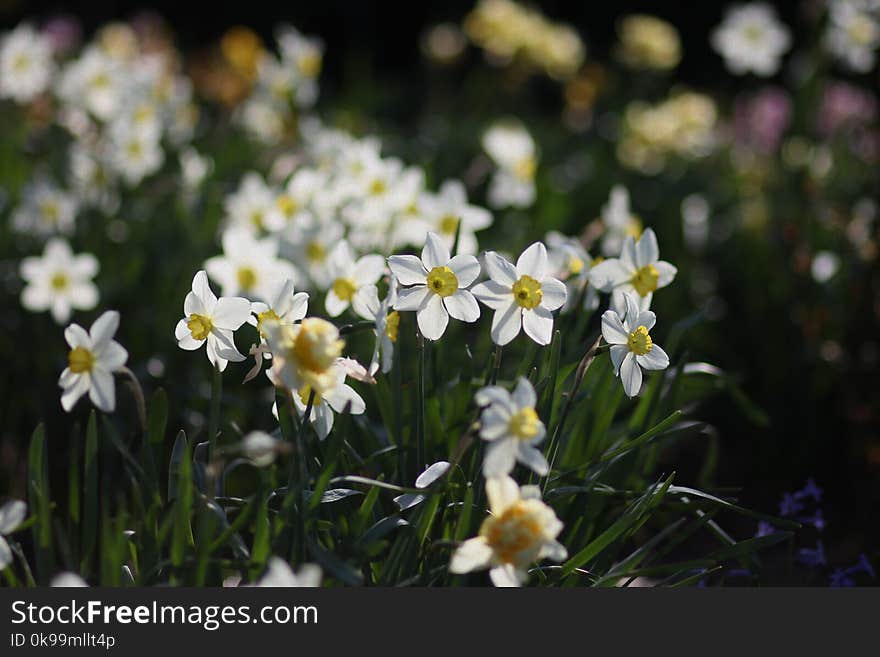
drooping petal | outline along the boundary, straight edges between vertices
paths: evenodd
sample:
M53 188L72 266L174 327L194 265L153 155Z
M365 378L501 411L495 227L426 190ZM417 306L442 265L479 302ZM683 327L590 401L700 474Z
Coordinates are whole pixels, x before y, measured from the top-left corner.
M470 255L459 254L452 258L447 265L453 272L457 278L459 287L464 288L468 287L476 280L480 273L481 269L479 263L476 258Z
M516 270L518 277L526 275L540 281L546 277L548 266L548 258L546 248L542 242L536 242L527 247L519 257L516 264Z
M642 372L637 362L634 354L631 352L625 356L620 368L620 375L624 390L628 397L635 397L640 391L642 380Z
M450 463L446 461L439 461L434 463L430 466L417 477L415 481L415 487L420 488L427 488L446 473L450 467Z
M115 392L115 382L112 374L97 368L93 368L91 372L91 384L89 390L89 397L93 404L99 409L106 413L114 412L116 399Z
M22 500L11 500L0 506L0 535L7 535L13 532L25 519L27 512L27 505Z
M615 345L623 345L627 343L628 339L628 334L618 313L612 310L606 310L601 317L601 328L603 337L608 344Z
M218 356L223 359L234 362L240 362L245 360L245 356L240 353L235 345L233 337L232 331L224 329L215 328L208 336L207 341L209 346L214 352Z
M630 351L626 345L621 345L615 344L610 347L610 356L614 370L615 376L619 375L621 365L625 357Z
M549 464L541 451L530 445L525 443L520 443L518 446L517 460L524 465L533 471L539 476L546 476L550 469Z
M492 568L489 573L490 578L494 586L499 587L520 587L522 578L516 569L512 564L504 564Z
M348 412L353 415L363 414L366 408L365 400L350 386L344 383L337 386L329 392L324 395L327 402L334 411L341 413L348 408Z
M9 546L5 538L0 534L0 571L4 570L8 566L13 562L13 555ZM490 551L490 557L491 555L491 549Z
M412 255L393 255L388 258L388 264L390 269L401 285L407 286L409 285L426 284L427 276L427 272L424 267L421 260L417 257Z
M100 349L103 344L111 339L115 334L118 328L120 317L118 311L107 311L95 320L90 329L90 336L93 347L96 351Z
M450 316L460 321L471 323L477 321L480 315L480 310L476 300L471 292L459 289L454 294L443 299L444 304Z
M417 321L419 329L424 337L433 340L438 340L444 333L448 324L449 315L443 303L443 299L438 295L431 293L427 301L417 312Z
M647 370L662 370L667 368L670 362L669 358L665 351L657 344L653 344L652 349L646 354L636 356L636 360L640 366Z
M477 570L488 568L492 558L493 554L492 550L487 543L482 537L475 537L463 542L456 550L451 557L449 568L450 572L458 574L468 573Z
M495 312L490 332L491 337L494 343L501 346L508 344L519 334L522 324L522 313L520 308L516 303L511 301L508 305L499 307Z
M535 407L537 400L535 390L526 377L520 377L517 382L516 386L511 396L514 403L520 407Z
M636 267L639 268L655 263L659 260L659 248L656 236L652 228L647 228L642 234L635 247L636 263Z
M540 281L542 295L541 306L551 311L555 310L563 306L567 299L568 292L564 283L554 278L546 278Z
M78 374L75 381L70 385L65 387L61 397L61 404L65 411L69 412L75 405L79 399L89 391L91 377L88 373Z
M433 268L446 266L450 259L450 255L449 250L441 238L433 232L429 232L422 253L422 261L425 267L429 270Z
M537 306L531 310L527 310L522 313L522 324L523 330L532 340L541 345L548 345L552 341L553 327L554 322L552 312L542 306Z
M216 328L224 330L234 331L240 328L247 320L250 315L250 301L241 297L222 297L217 301L212 318L212 322Z
M484 263L486 272L490 279L510 289L519 277L517 274L517 270L514 265L494 251L487 251L484 256Z
M506 439L489 442L486 448L483 464L483 474L485 478L500 477L507 475L512 471L515 464L517 453L517 444L514 438Z

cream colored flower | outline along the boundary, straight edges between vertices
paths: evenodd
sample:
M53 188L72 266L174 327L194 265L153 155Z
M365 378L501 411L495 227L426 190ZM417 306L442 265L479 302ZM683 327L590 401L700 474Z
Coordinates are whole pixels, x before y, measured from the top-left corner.
M113 337L119 325L119 313L115 311L107 311L94 321L88 333L80 325L72 324L66 328L64 335L70 349L68 356L68 365L62 373L58 381L63 390L61 401L64 410L70 412L80 397L88 393L91 401L100 410L109 413L115 409L115 387L113 374L124 366L129 354Z

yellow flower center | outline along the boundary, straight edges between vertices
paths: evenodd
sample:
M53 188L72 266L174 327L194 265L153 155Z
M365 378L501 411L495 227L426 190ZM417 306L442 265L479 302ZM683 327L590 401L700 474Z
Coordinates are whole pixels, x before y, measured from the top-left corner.
M55 201L49 200L42 203L41 208L41 213L45 219L53 223L57 222L60 214L60 210L58 205Z
M139 158L142 154L143 150L140 142L135 140L131 140L127 145L126 150L129 156L133 158Z
M276 321L280 321L280 318L272 308L268 310L257 314L257 330L264 339L266 337L266 333L264 330L264 324L267 322Z
M314 78L320 73L322 65L322 60L320 55L316 52L311 52L300 57L298 64L300 72L303 75L310 78Z
M91 371L95 361L94 354L85 347L79 346L71 350L68 357L69 367L72 372L78 374Z
M568 261L568 269L570 274L576 275L580 274L583 270L584 266L584 261L580 257L576 256L571 256Z
M192 338L196 340L205 340L211 332L213 327L213 323L211 318L205 315L191 314L187 322L187 328L190 330Z
M25 54L21 53L16 56L13 63L13 68L19 73L23 73L27 71L30 67L31 63L29 58Z
M340 300L348 302L352 299L357 290L356 282L349 278L338 278L333 282L332 287L333 291Z
M439 229L443 234L454 235L458 228L459 222L459 217L452 215L446 215L440 220Z
M602 256L597 256L591 260L591 268L596 266L605 260L606 259Z
M279 211L286 217L291 217L298 211L299 206L294 198L287 194L281 194L276 200L276 205Z
M629 219L625 228L625 233L627 236L631 236L635 239L639 239L642 233L643 225L640 219L633 214Z
M257 284L257 275L253 268L249 267L240 267L237 271L237 278L240 289L244 291L250 290Z
M301 401L304 405L308 406L309 397L314 389L315 394L312 406L316 408L322 400L321 394L309 384L305 384L297 391Z
M535 279L527 275L522 275L514 284L512 288L515 301L521 307L527 309L532 309L540 304L543 295L540 283Z
M53 290L60 291L68 288L69 280L66 274L62 272L58 272L53 275L50 280L50 285Z
M646 265L635 272L630 282L642 298L657 289L659 273L654 265Z
M528 157L518 161L514 167L513 172L517 178L523 181L529 181L533 180L537 165L534 158Z
M338 338L338 331L333 324L319 318L308 318L303 321L293 343L293 355L296 361L305 369L315 373L321 373L327 370L341 354L345 342Z
M443 266L441 267L435 267L428 273L427 280L427 285L430 290L442 297L446 297L452 295L458 288L458 279L449 267Z
M384 194L387 190L387 185L384 180L380 179L374 179L369 188L369 192L371 195L378 196Z
M313 241L308 244L306 248L306 254L309 260L316 262L323 262L327 256L327 251L324 245L317 241Z
M521 440L528 440L535 437L538 433L540 420L534 408L530 407L525 407L520 409L511 416L508 425L509 432Z
M385 332L386 336L393 342L396 342L398 337L400 317L398 311L393 311L386 316Z
M255 210L251 212L250 217L251 222L257 229L262 230L264 223L264 213L260 210Z
M637 355L644 355L650 352L653 347L653 342L646 327L642 325L638 327L632 332L629 335L627 343L629 350Z
M525 501L519 500L497 516L490 516L485 519L480 530L480 535L484 537L498 559L503 563L517 563L519 554L533 549L536 543L541 541L543 532L539 518Z

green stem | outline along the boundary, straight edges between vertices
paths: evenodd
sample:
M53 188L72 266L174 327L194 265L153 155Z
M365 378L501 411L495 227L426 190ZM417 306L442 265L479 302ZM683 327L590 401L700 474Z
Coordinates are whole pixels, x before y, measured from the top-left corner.
M288 492L293 490L296 482L298 511L296 515L297 535L292 556L296 563L302 563L305 559L306 546L305 527L306 499L306 485L308 478L308 471L305 450L305 434L306 428L310 423L310 417L315 399L315 392L312 388L296 435L296 443L295 458L291 465L288 487ZM296 414L292 394L287 390L287 401L291 418Z
M493 364L489 374L486 385L496 385L501 364L502 356L502 345L496 345Z
M425 370L425 349L424 338L420 332L417 334L418 368L417 435L416 455L417 461L417 469L423 468L425 464Z
M218 437L220 418L220 411L222 395L222 374L219 369L215 366L213 372L208 430L209 452L209 459L212 458L216 448Z

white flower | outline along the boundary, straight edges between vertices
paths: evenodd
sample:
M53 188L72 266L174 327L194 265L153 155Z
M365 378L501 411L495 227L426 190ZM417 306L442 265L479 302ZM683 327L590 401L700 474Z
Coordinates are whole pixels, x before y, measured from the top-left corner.
M629 192L621 185L615 185L612 189L607 203L603 206L601 216L605 229L602 239L602 252L605 257L613 257L620 254L623 243L627 236L637 238L641 235L642 229L641 221L631 212L630 207Z
M484 135L482 141L483 148L499 168L496 172L490 184L489 201L493 207L527 207L533 203L535 196L534 176L537 166L537 155L535 143L530 135L520 123L506 121L493 125Z
M626 394L630 397L637 395L641 387L643 377L642 370L663 370L669 366L669 358L665 351L658 345L654 343L649 333L656 321L656 315L651 311L640 310L636 296L632 294L624 294L624 301L626 309L623 317L614 310L607 310L602 316L602 334L606 342L610 345L610 355L616 376L620 377Z
M179 156L179 162L183 187L186 192L193 192L200 188L205 179L213 167L213 161L209 156L199 154L195 148L189 147L182 151Z
M333 384L320 393L316 391L309 417L320 440L324 440L329 435L334 423L334 412L341 413L348 408L348 412L353 415L359 415L365 412L366 405L364 400L352 387L344 382L354 362L347 359L340 358L332 368ZM294 392L293 399L300 418L304 414L312 388L308 384Z
M331 285L333 280L329 267L329 254L333 247L343 237L343 227L338 221L328 220L326 221L317 221L304 228L291 226L285 233L285 246L289 248L289 253L284 253L299 267L303 269L316 288L324 291Z
M237 116L238 121L252 137L266 144L273 144L283 138L285 128L284 117L278 106L270 100L260 95L254 95L247 99L241 106Z
M164 153L162 149L158 133L152 130L133 127L127 123L121 123L111 131L112 138L111 155L111 161L116 170L130 187L134 187L146 177L158 171L164 160Z
M50 583L50 587L57 588L75 588L88 587L87 582L82 577L75 573L69 572L63 572L53 577Z
M753 3L746 5L740 5L729 8L721 25L714 30L711 36L711 43L715 50L724 57L727 68L733 73L739 75L752 72L765 78L776 73L779 67L781 58L791 45L790 32L784 24L777 20L776 13L772 7L763 3Z
M248 323L257 328L263 342L265 340L265 323L271 321L292 324L301 320L307 315L309 294L302 292L296 293L293 282L289 279L279 279L270 284L266 298L269 303L259 302L250 303L252 315L248 318Z
M287 324L279 322L266 322L263 328L267 343L272 353L273 366L266 374L274 385L293 391L303 390L308 385L318 396L336 387L338 372L336 367L345 343L340 337L338 328L326 320L315 317L304 318L299 324Z
M384 300L380 302L378 296L378 288L374 285L368 285L361 288L352 300L352 308L357 315L367 320L374 321L376 340L374 351L369 369L370 374L374 376L379 367L381 357L381 372L386 373L390 371L393 364L394 344L397 340L399 328L399 312L392 309L397 299L397 290L396 279L392 276L389 286L389 290Z
M512 394L500 386L488 386L477 391L475 399L478 406L483 407L480 425L480 437L489 442L483 464L483 474L487 478L509 475L517 460L540 476L546 476L549 471L549 465L542 452L534 446L544 440L546 430L535 409L537 400L535 390L526 378L520 377Z
M354 254L347 240L342 240L330 251L328 266L332 282L325 299L325 306L329 317L336 317L343 313L349 306L356 293L365 285L374 285L381 277L385 268L385 261L382 256L375 254L367 254L356 260Z
M415 488L425 489L429 487L447 472L451 464L446 461L438 461L427 468L415 479ZM405 493L394 498L394 501L402 511L412 508L416 506L426 499L424 495L416 493Z
M327 182L324 174L313 169L303 168L296 172L287 183L283 191L276 196L274 206L269 212L266 222L267 226L286 226L296 231L314 222L310 208L313 199L322 192L322 187Z
M561 311L566 312L574 309L574 302L583 294L583 309L593 311L599 306L599 297L596 288L590 284L590 272L594 262L578 239L566 236L556 231L549 231L545 237L551 274L564 282L568 291L566 303L562 307Z
M659 260L659 248L654 230L647 228L637 242L630 236L625 239L620 257L607 259L593 267L590 274L592 284L601 291L613 293L612 305L623 315L624 307L621 294L632 293L637 295L641 309L647 310L650 306L654 291L671 284L678 269L668 262Z
M249 319L251 303L246 299L238 297L223 297L218 299L210 288L206 272L202 270L196 273L192 283L192 291L187 294L184 303L185 317L178 322L174 332L180 348L191 351L199 349L205 343L209 361L222 372L230 361L237 362L243 361L245 357L236 349L232 333Z
M228 228L222 235L223 256L215 256L206 261L205 268L211 278L221 286L221 292L224 296L243 295L252 299L268 299L278 280L291 279L296 280L298 273L292 264L277 258L279 245L277 240L271 236L259 239L250 231L244 228Z
M99 409L107 413L113 412L115 408L115 388L113 374L124 366L128 357L127 351L113 339L119 324L119 313L115 311L107 311L95 320L88 333L79 324L72 324L65 329L64 336L70 348L68 356L68 365L60 376L58 382L63 391L61 402L65 411L70 412L78 400L88 392L90 400Z
M277 556L271 556L267 563L267 570L260 579L256 582L255 587L319 587L321 584L322 572L319 566L312 564L303 564L298 573L294 573L289 564Z
M0 572L12 563L13 559L13 555L8 543L4 537L12 534L25 518L27 511L27 506L23 501L17 500L10 500L0 507Z
M0 45L0 97L11 98L19 103L27 103L47 89L54 71L51 43L43 34L37 32L29 25L23 24L4 36Z
M436 234L429 233L420 258L410 255L392 256L388 258L389 266L400 284L407 287L400 290L398 299L394 306L397 311L416 311L419 329L424 337L433 340L439 339L446 330L450 314L456 320L472 323L479 319L480 311L473 294L467 289L480 274L480 265L474 256L462 254L450 258L449 250Z
M59 95L64 101L87 111L102 121L107 121L116 116L125 98L125 75L118 62L96 45L85 50L79 58L67 64L63 71L57 88Z
M563 282L549 276L549 264L546 248L540 241L531 245L520 255L515 266L494 251L485 253L485 269L491 280L479 284L472 289L477 299L495 311L491 329L492 340L499 345L505 345L514 339L522 328L529 337L539 344L546 345L551 342L553 329L553 311L561 307L566 301L567 291Z
M227 222L232 226L245 228L254 233L260 233L266 231L274 232L284 227L284 221L278 214L273 212L275 201L274 192L266 185L259 173L251 172L244 176L237 191L226 198L224 203Z
M829 3L829 22L825 36L825 44L829 52L841 61L851 70L860 73L870 72L874 67L876 59L876 51L880 45L880 21L877 16L872 16L867 5L862 5L854 0L838 0Z
M508 476L486 479L486 490L491 513L482 523L478 536L462 543L453 554L449 566L450 572L460 574L490 568L490 578L495 586L504 587L518 586L527 579L527 569L530 564L545 558L561 563L567 556L567 550L556 539L563 527L553 510L540 500L540 490L534 486L518 487L515 481Z
M92 281L99 268L98 260L91 254L74 255L69 246L63 239L53 238L48 241L41 257L27 257L22 260L20 274L27 284L22 293L21 302L26 309L35 312L50 310L55 321L60 324L68 320L73 309L80 310L89 310L95 307L98 301L98 291Z
M275 461L281 441L262 431L252 431L243 438L240 445L242 454L251 461L255 467L263 468L269 466Z
M47 179L39 179L25 187L21 205L13 212L12 223L15 230L22 233L44 236L59 233L66 235L72 234L77 210L77 201L73 195L59 188Z

